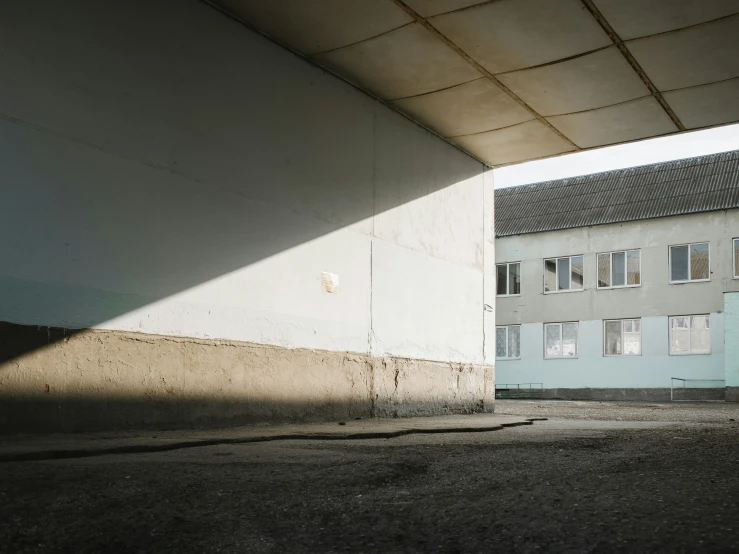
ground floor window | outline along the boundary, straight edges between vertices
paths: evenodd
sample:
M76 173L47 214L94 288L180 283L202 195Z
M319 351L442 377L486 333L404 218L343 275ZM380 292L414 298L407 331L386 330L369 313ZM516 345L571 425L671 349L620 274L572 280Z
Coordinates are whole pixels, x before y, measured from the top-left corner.
M710 324L708 315L693 315L691 316L675 316L669 318L669 331L670 355L695 354L710 354Z
M564 323L550 323L544 324L544 342L545 358L567 358L577 356L578 350L578 323L574 322L568 322Z
M516 325L500 326L496 327L496 359L516 359L520 358L520 326Z
M610 320L604 321L604 355L607 356L641 355L641 319L625 319L623 320Z

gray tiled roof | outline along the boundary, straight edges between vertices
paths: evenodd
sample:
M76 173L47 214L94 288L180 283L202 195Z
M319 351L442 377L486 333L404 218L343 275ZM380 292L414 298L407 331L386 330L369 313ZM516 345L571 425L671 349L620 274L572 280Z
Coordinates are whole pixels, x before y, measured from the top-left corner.
M739 208L739 150L724 153L685 159L521 186L495 190L495 236L506 236L564 229L734 208Z

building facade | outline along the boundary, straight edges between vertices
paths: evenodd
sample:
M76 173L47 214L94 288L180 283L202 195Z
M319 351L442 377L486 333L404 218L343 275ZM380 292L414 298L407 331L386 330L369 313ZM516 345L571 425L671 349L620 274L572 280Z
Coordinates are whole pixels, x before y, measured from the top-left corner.
M496 191L496 254L497 272L496 329L497 387L535 383L546 398L667 400L674 385L676 399L739 399L739 357L725 354L739 338L739 326L733 321L739 288L739 152L732 152Z

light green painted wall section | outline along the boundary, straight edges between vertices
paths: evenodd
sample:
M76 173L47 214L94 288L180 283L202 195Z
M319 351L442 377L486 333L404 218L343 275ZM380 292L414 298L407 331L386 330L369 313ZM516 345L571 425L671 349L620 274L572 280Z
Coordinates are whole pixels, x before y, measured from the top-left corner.
M670 386L670 377L688 379L724 379L724 314L714 312L710 315L711 337L711 355L669 356L668 329L668 316L642 317L642 356L603 357L603 320L580 321L579 326L579 356L575 359L543 359L543 323L522 324L521 329L521 360L500 360L496 362L496 384L533 382L542 383L544 388L666 388ZM709 387L724 386L720 383L697 383L692 386ZM739 300L737 300L737 319L735 330L739 334ZM735 358L739 365L739 348Z
M735 387L739 386L739 293L734 292L724 294L724 314L725 326L724 343L725 349L724 364L726 387Z

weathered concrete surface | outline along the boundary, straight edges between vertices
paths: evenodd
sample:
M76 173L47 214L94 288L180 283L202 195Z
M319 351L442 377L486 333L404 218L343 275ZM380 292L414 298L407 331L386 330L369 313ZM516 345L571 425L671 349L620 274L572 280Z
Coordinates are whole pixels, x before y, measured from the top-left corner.
M735 408L719 422L705 426L699 413L682 424L626 421L626 412L642 403L610 410L610 421L549 421L488 433L412 435L389 440L335 441L306 440L222 445L165 452L109 455L90 458L0 464L0 551L17 553L106 552L312 554L329 552L394 554L443 553L616 553L737 552L736 524L739 513L739 405L703 404L698 409L714 414L718 408Z
M707 126L737 122L732 85L720 86L739 75L734 43L739 21L735 0L654 0L650 2L639 0L558 0L413 0L404 2L388 0L323 1L277 0L266 2L243 0L212 0L217 4L261 31L280 40L407 113L490 164L504 164ZM501 94L491 94L481 86L483 79ZM656 102L649 91L669 91ZM615 48L616 36L628 42Z
M373 362L374 380L374 414L381 417L410 415L414 414L463 413L476 412L491 409L494 391L494 375L492 367L477 366L468 364L451 364L394 358L382 358Z
M541 390L541 398L548 399L594 401L634 401L667 402L671 401L669 388L549 388ZM727 395L726 388L674 388L674 400L687 401L720 401L725 399Z
M0 462L44 460L89 457L110 454L160 452L218 445L254 443L291 440L351 440L388 439L414 434L460 433L490 432L546 420L546 418L528 418L518 415L499 416L492 414L478 414L394 419L367 419L325 423L262 425L235 428L192 431L157 431L156 436L145 432L116 432L73 434L3 436L0 440Z
M726 396L725 400L728 402L739 402L739 387L735 387L726 387Z
M0 432L61 432L105 429L168 428L223 424L240 424L266 421L348 419L378 415L408 416L421 414L466 413L492 409L494 389L492 369L479 365L434 362L396 357L375 358L368 354L305 349L290 349L243 342L184 338L102 330L86 330L62 338L62 329L5 325L3 335L7 341L12 330L37 344L30 352L14 357L6 341L0 369Z

